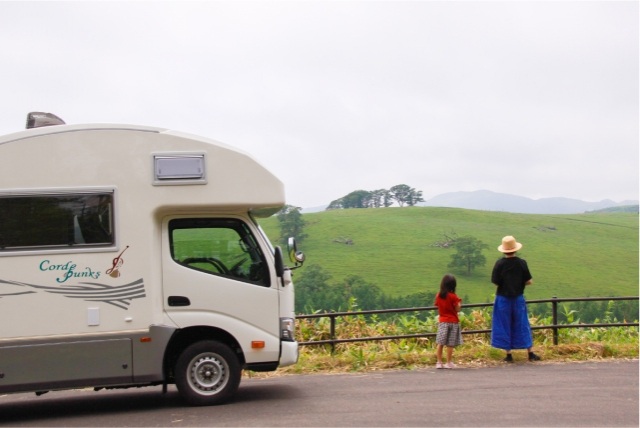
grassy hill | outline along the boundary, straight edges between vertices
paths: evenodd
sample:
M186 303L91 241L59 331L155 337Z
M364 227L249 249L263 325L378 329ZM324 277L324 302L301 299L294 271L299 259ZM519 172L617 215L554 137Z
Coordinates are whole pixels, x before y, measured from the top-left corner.
M496 249L504 235L513 235L525 246L518 254L528 262L535 282L526 292L528 299L559 297L608 296L638 295L639 277L639 234L638 213L604 212L571 215L550 215L522 214L433 207L405 207L397 208L335 210L302 215L307 224L304 231L309 236L298 246L307 256L306 265L318 265L337 282L349 275L357 275L393 296L406 295L422 291L437 291L442 276L450 271L448 265L455 250L433 246L446 234L471 235L490 246L484 253L487 259L486 265L475 269L470 276L453 270L458 279L458 295L470 297L468 303L491 301L495 288L489 281L494 262L502 255ZM273 217L259 221L274 242L280 233L277 218Z

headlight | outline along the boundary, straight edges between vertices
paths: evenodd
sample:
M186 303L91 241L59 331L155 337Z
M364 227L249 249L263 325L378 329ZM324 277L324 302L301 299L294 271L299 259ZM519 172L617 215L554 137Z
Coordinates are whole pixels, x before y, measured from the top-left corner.
M280 332L281 330L280 336L281 340L285 341L289 341L291 342L295 341L295 318L280 318Z

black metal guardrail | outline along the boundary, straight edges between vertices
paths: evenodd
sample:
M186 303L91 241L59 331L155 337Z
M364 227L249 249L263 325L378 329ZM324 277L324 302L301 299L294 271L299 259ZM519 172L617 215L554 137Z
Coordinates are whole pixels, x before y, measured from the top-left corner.
M343 312L333 312L313 314L297 315L296 319L330 318L330 339L304 342L299 342L300 346L320 345L329 344L334 351L336 344L354 342L388 340L410 338L434 337L438 334L434 332L413 334L339 339L335 338L336 330L336 319L343 317L395 313L412 312L433 311L438 310L436 306L390 309L378 310L370 310ZM527 305L543 303L552 303L552 320L553 324L532 326L532 330L549 329L553 331L553 344L558 346L558 333L560 329L602 327L639 327L639 322L611 323L571 324L558 324L558 304L562 302L601 301L639 300L639 296L617 297L596 297L574 298L558 298L554 296L550 299L534 300L527 301ZM493 306L493 303L481 303L477 304L463 304L462 308L486 307ZM481 330L463 330L461 334L477 334L490 333L491 329Z

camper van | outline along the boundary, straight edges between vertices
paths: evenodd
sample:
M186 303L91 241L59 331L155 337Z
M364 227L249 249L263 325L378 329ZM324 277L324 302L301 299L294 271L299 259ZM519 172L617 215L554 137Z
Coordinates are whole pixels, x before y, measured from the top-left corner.
M249 155L217 141L157 127L108 124L67 125L53 114L33 113L28 115L27 130L0 137L0 393L37 392L79 388L103 389L154 386L174 385L189 405L213 405L229 400L239 387L242 370L271 371L297 362L299 346L295 340L294 289L291 272L305 260L292 238L287 252L292 266L285 266L282 249L272 246L256 220L273 215L285 205L283 183Z

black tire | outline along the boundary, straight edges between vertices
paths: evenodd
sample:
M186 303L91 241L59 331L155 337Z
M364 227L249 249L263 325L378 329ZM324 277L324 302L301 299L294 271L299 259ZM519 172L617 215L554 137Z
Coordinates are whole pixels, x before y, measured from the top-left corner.
M195 406L201 406L219 404L229 400L237 391L241 377L241 369L238 359L229 347L219 342L208 340L194 343L184 350L178 359L175 368L175 379L176 385L183 399L189 404Z

